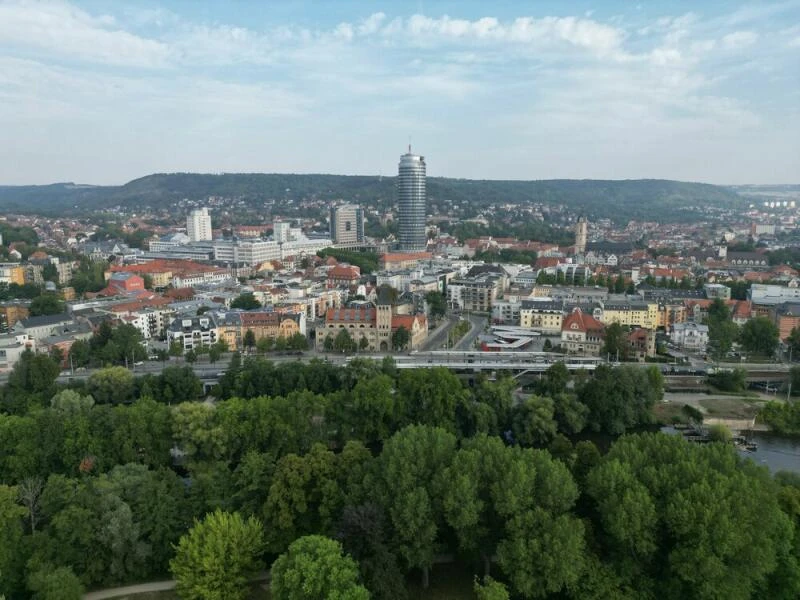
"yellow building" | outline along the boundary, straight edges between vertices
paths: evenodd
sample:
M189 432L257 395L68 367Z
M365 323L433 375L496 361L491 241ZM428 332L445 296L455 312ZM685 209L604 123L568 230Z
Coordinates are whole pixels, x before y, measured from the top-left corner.
M25 282L25 268L16 263L0 263L0 283L10 284L15 283L22 286Z
M533 329L545 332L561 333L564 315L563 312L563 304L560 302L544 301L522 301L520 311L520 327Z
M602 311L601 320L606 326L616 322L627 327L640 327L646 329L654 330L658 327L659 317L657 303L626 301L615 302L611 301L603 304Z
M243 346L244 336L248 330L252 331L256 341L265 338L275 339L280 338L288 338L298 333L305 335L305 313L295 313L263 312L228 313L218 327L218 337L226 341L230 351L240 350Z

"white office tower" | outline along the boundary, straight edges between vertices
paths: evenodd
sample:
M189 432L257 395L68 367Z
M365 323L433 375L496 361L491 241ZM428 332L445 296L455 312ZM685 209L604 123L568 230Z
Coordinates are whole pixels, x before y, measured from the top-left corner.
M291 236L290 233L291 227L291 223L287 221L273 221L273 240L279 243L284 243L289 241Z
M575 227L575 252L580 255L585 254L588 237L588 222L584 216L580 216Z
M330 208L330 234L334 243L339 244L359 244L364 242L364 212L362 208L356 205L350 204L346 204Z
M212 240L212 234L211 219L207 208L194 209L187 218L187 234L191 242L208 241Z
M427 246L426 225L426 165L424 157L412 154L410 145L409 152L401 156L398 175L399 233L400 251L415 252L425 251Z

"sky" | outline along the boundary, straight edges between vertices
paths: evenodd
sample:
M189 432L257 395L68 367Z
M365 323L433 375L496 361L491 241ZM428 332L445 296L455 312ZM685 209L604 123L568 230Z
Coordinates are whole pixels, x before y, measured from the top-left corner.
M0 0L0 184L39 184L65 181L115 185L155 172L272 172L392 175L407 145L426 157L429 175L480 179L661 178L728 184L800 183L800 0L739 3L732 1L511 2L507 1L300 1L38 1Z

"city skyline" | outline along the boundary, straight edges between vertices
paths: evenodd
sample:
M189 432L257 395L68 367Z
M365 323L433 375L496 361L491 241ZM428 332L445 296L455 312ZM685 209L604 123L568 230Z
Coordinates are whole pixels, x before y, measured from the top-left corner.
M153 172L277 172L391 175L397 148L410 141L436 158L433 176L487 179L625 179L658 178L726 184L796 182L800 132L800 2L674 3L581 2L563 3L476 2L376 3L279 3L262 12L256 4L157 2L145 0L121 3L9 0L0 6L0 184L41 184L62 181L116 185Z

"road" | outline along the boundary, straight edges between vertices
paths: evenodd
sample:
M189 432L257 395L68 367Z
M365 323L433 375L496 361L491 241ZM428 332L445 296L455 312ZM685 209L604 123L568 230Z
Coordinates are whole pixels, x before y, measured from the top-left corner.
M471 330L454 346L454 350L461 350L466 351L474 349L474 342L487 325L487 317L484 315L468 314L467 317L471 324Z
M444 346L449 332L455 324L458 321L451 316L445 319L436 329L429 333L428 337L419 350L433 350L438 349Z

